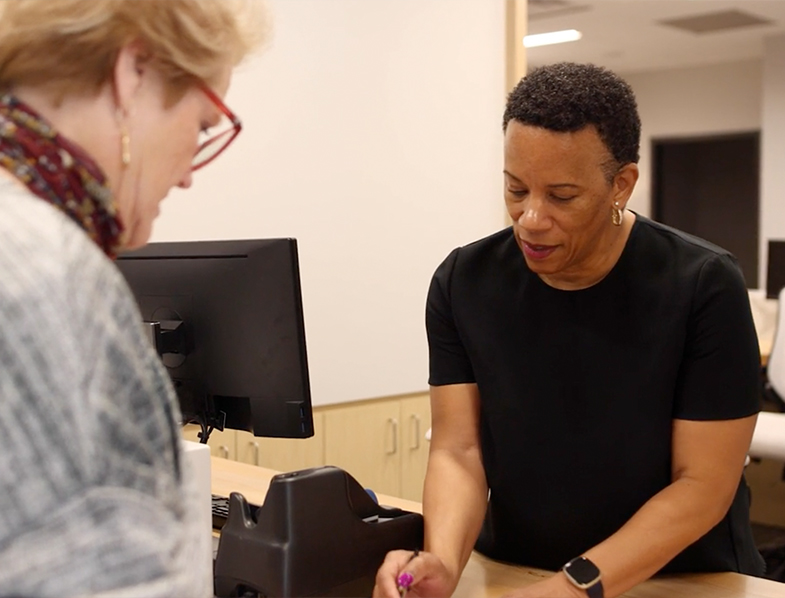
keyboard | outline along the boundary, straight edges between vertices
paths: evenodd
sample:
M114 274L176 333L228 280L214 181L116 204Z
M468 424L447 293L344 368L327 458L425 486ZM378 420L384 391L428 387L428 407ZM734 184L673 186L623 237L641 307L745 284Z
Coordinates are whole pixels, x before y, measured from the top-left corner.
M212 525L214 530L221 530L225 523L228 517L229 507L229 497L219 496L221 495L211 494L212 506ZM254 513L258 506L250 503L248 504L251 509L251 513Z
M219 496L219 495L212 494L212 523L213 529L220 530L224 525L228 517L229 503L228 497Z

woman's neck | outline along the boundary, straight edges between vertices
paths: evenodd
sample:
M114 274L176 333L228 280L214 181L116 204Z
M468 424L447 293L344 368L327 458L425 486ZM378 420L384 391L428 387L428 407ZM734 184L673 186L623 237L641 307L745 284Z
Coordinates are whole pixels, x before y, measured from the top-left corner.
M39 87L23 87L12 88L11 93L19 100L30 107L54 127L56 131L68 140L83 149L98 165L111 183L117 179L119 174L119 164L112 164L116 161L106 157L119 156L120 144L115 116L113 112L109 86L92 96L88 95L80 96L70 95L58 100L54 95ZM112 143L114 137L118 138Z

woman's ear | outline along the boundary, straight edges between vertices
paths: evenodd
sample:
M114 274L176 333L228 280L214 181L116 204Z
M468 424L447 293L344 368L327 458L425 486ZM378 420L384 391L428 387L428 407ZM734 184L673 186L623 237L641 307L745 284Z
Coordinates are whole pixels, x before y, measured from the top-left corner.
M633 163L628 163L619 170L614 179L614 203L617 203L623 209L630 197L633 191L639 177L639 170L637 164Z
M114 68L113 92L118 110L124 114L128 112L133 104L133 99L140 87L146 70L147 54L140 42L131 42L122 46L118 54Z

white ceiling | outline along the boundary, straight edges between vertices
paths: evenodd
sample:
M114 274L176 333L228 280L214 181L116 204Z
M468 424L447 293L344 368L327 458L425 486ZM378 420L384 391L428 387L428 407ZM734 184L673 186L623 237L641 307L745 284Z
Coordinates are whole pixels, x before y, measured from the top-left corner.
M785 0L529 0L528 34L567 29L577 29L583 33L583 38L576 42L526 49L529 69L545 64L560 61L591 62L621 73L677 68L761 58L763 53L763 41L766 37L785 33ZM693 33L660 24L662 20L695 16L727 10L741 11L774 22L763 25L756 25L708 33Z

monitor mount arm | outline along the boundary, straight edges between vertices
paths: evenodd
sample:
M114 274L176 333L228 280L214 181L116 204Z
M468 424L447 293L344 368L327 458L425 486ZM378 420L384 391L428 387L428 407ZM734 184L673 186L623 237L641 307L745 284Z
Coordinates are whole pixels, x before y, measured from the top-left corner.
M226 421L226 413L215 409L214 403L210 394L190 381L173 379L174 384L179 400L183 417L183 424L190 423L197 423L201 429L198 435L201 443L206 444L212 431L216 429L220 431L224 429ZM169 368L181 366L193 348L192 338L183 320L177 319L167 320L144 321L150 341L160 357L164 365Z

